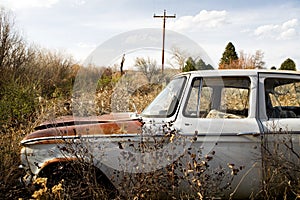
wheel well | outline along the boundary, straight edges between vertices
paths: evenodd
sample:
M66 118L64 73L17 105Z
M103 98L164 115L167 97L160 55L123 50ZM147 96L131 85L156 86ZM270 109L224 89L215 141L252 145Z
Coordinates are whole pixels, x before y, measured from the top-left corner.
M89 181L94 181L98 184L110 190L115 190L116 192L116 189L112 183L106 175L97 167L89 163L82 162L76 161L61 161L57 162L54 162L49 164L42 169L39 173L37 177L46 177L48 178L47 185L51 187L57 184L63 179L68 179L85 180L89 179Z

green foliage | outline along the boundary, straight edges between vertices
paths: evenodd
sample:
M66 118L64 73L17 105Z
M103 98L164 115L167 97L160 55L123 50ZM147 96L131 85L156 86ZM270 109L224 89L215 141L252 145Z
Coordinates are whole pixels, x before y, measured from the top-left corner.
M212 65L208 64L207 64L201 59L199 59L196 64L196 69L199 70L213 70L214 69Z
M228 65L237 60L238 60L238 56L235 49L234 45L230 42L229 42L226 47L221 59L219 65Z
M280 70L291 70L296 71L296 65L294 61L292 59L288 58L281 64L281 65L279 69Z
M196 70L196 65L194 60L192 59L194 58L189 57L186 62L184 66L182 71L185 72L192 71Z
M26 124L34 115L37 104L35 99L36 95L36 92L33 87L20 85L18 82L11 82L6 85L1 89L0 94L1 99L0 100L0 123L1 127L6 126L13 126L11 127L17 126L21 124Z
M14 108L9 108L14 111L9 111L15 118L17 109L20 112L24 112L24 109L30 109L23 105L23 99L29 103L28 99L28 95L24 94L30 90L30 88L34 88L35 92L39 94L32 97L41 96L47 98L62 96L70 96L78 67L73 64L72 59L58 53L51 51L27 45L26 41L21 36L14 28L14 21L11 14L3 9L0 9L0 80L0 94L1 102L7 102L10 106L17 105L17 100L21 106Z
M109 89L111 89L115 82L112 76L112 70L110 68L106 68L101 74L101 76L99 80L98 81L97 90L102 90L106 88Z
M98 84L97 89L98 87L101 91L102 90L106 88L111 88L112 84L111 85L112 81L112 77L102 76L104 77L102 77L98 80Z
M207 64L201 59L197 60L199 61L193 59L192 57L189 57L186 62L182 70L184 72L199 70L211 70L215 69L209 64Z

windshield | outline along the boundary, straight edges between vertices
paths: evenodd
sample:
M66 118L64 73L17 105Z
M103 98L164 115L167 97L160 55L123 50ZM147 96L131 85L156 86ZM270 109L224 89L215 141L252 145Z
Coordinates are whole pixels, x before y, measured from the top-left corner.
M142 115L146 117L154 117L163 118L172 116L175 112L179 102L182 92L185 83L186 77L178 77L180 78L173 79L166 87L154 100L143 112Z

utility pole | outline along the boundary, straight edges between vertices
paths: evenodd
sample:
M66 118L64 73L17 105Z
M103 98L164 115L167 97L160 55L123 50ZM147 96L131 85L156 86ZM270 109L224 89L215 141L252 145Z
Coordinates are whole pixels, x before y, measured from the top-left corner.
M164 10L164 14L162 15L155 15L155 13L153 17L156 18L163 18L163 37L162 52L162 74L164 71L164 56L165 40L165 26L166 18L176 18L176 17L175 13L174 15L166 15L166 10Z

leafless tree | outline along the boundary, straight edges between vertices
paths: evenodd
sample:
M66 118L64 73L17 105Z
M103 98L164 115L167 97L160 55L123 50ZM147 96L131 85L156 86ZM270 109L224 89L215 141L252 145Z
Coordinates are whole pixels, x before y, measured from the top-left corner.
M244 53L244 51L240 51L240 54L239 59L237 64L239 69L263 69L265 64L265 62L263 60L264 54L261 50L257 50L254 55Z
M25 40L21 36L17 31L14 26L14 20L13 16L10 12L6 11L2 8L0 11L0 70L1 82L3 83L7 80L14 80L20 78L21 74L24 74L25 67L28 66L28 62L32 60L34 54L34 50L26 44Z
M174 66L174 64L170 63L174 68L179 68L180 72L183 69L185 62L187 58L186 52L185 52L182 50L176 47L174 47L171 49L172 53L172 60L175 60L175 65L177 66Z
M59 90L55 92L64 93L68 92L72 89L72 85L76 76L77 72L80 67L73 62L72 57L69 57L60 52L47 50L48 49L36 49L35 54L34 61L31 62L29 70L34 77L33 77L38 83L42 91L42 95L51 96L54 91L58 89Z
M149 83L152 83L155 76L159 74L160 73L160 69L157 66L157 62L149 57L147 59L139 57L137 57L135 61L135 64L139 69L146 77Z
M19 69L25 65L25 64L29 59L32 54L32 52L29 47L28 49L26 42L24 40L18 33L14 28L14 19L11 13L7 11L6 12L3 8L1 9L0 10L0 69L2 73L4 69L9 70L9 69L16 73L18 69Z
M264 68L265 62L263 60L264 54L261 50L257 50L255 53L253 60L254 62L255 68L261 69Z

